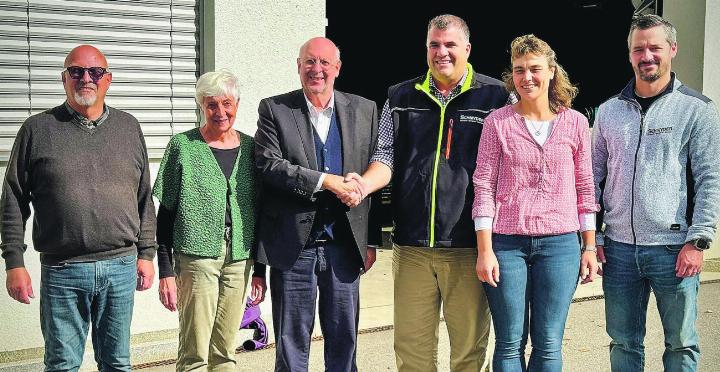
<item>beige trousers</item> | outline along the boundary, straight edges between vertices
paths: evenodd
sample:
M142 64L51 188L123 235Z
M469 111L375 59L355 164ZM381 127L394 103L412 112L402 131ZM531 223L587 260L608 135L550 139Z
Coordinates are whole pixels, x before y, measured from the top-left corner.
M175 254L175 264L179 317L179 341L178 358L176 366L177 371L236 371L235 352L236 347L235 340L245 308L245 292L248 276L252 266L252 260L234 261L229 260L227 248L219 258L206 258L180 254Z
M477 372L483 370L490 327L490 313L483 288L476 275L475 269L477 253L475 248L421 248L395 245L393 255L394 301L394 345L398 372L437 372L438 336L441 304L449 336L451 349L450 356L450 370L454 372Z

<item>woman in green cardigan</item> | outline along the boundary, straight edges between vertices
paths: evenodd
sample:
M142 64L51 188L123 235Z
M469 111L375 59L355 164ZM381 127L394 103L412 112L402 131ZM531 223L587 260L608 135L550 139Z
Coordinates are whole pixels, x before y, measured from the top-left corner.
M162 304L171 311L179 310L179 343L177 370L181 371L199 368L213 370L235 370L235 336L243 315L245 290L252 264L251 253L254 247L255 215L257 199L253 160L253 138L233 129L239 99L237 78L228 71L204 73L196 83L196 100L205 119L204 126L175 135L167 146L154 187L153 194L160 202L157 222L158 258L160 277L159 293ZM251 296L256 304L263 300L266 288L264 266L257 263L251 282Z

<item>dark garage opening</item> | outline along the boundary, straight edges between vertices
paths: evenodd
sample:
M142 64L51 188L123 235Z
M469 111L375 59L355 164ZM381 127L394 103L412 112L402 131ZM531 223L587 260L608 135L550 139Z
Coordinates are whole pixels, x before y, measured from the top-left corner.
M558 60L568 72L572 81L579 86L579 94L573 107L584 114L618 92L633 75L628 62L626 38L634 8L631 0L485 1L421 1L392 3L392 9L402 8L402 11L389 11L390 1L369 0L362 2L327 1L328 22L327 35L341 48L343 65L337 84L338 89L376 100L379 110L386 99L386 90L391 85L421 75L427 71L425 48L426 29L429 19L436 15L450 13L464 18L470 27L472 48L469 62L479 72L498 79L509 64L509 44L513 38L530 32L548 42L558 55Z

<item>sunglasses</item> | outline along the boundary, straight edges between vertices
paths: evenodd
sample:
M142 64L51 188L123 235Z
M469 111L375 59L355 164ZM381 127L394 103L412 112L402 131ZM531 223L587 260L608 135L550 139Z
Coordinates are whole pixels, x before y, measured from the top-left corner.
M87 67L89 68L75 66L71 66L66 68L66 70L71 78L77 80L82 79L86 70L91 78L95 83L102 78L105 74L110 73L106 68L100 67Z

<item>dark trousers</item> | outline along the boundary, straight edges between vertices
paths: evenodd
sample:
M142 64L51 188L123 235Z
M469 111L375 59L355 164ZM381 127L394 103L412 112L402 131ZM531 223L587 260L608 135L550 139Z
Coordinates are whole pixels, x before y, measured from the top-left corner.
M331 243L326 245L311 246L304 249L292 268L284 271L271 268L270 285L272 299L273 323L276 345L276 372L285 371L296 372L307 371L311 337L314 325L316 297L319 291L319 316L321 329L324 337L325 371L356 372L356 347L359 306L359 282L360 270L354 250L350 246Z

